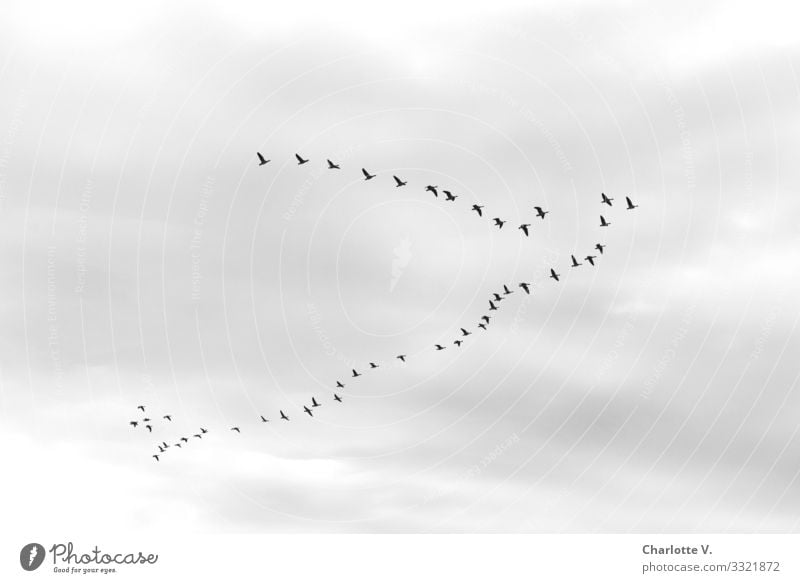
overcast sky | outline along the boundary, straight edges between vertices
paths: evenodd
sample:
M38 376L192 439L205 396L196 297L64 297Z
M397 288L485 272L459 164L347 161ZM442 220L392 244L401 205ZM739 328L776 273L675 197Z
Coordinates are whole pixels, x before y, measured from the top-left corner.
M460 532L797 531L800 524L798 261L800 94L796 7L772 3L602 3L474 2L451 7L428 1L397 2L392 8L359 1L271 6L263 2L125 3L96 2L16 2L0 22L0 450L4 464L2 519L37 534L159 529L169 532ZM484 333L475 327L503 283L514 289ZM582 259L601 241L608 246L596 266L569 267L571 253ZM129 427L141 403L156 422L153 433ZM185 436L192 442L153 460L156 443ZM458 200L447 203L423 190L428 183L453 192ZM301 410L314 396L322 403L311 420ZM460 349L452 345L462 326L474 332ZM341 404L331 400L336 379L345 383ZM33 497L42 503L34 515L19 501ZM559 284L545 277L551 266L564 276ZM600 204L601 190L615 199L612 209ZM516 286L521 280L534 284L529 298ZM534 204L551 211L543 221L534 216ZM474 202L485 206L483 220L468 209ZM509 220L501 231L490 225L492 216ZM534 225L527 240L517 228L521 222ZM391 174L406 178L408 186L395 189ZM326 170L326 157L340 163L340 171ZM259 168L256 150L272 161ZM626 194L640 207L626 212ZM364 182L362 166L378 176ZM298 167L295 151L311 161ZM612 226L599 228L601 211Z

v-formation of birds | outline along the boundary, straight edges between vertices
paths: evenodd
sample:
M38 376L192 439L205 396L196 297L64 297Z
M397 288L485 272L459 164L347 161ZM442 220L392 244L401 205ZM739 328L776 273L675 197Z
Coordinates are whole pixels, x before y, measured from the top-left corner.
M191 437L183 436L170 445L165 440L157 444L158 453L151 456L157 461L171 447L179 449L189 444L192 439L200 440L210 431L201 426ZM297 414L313 418L316 409L326 404L340 404L344 401L338 393L332 391L328 401L319 402L313 395L310 403L304 404ZM502 302L517 291L504 284L500 290L491 294L488 300L488 312L498 311ZM446 344L436 343L431 347L436 351L442 351L451 347L460 348L473 331L461 326L457 338ZM146 416L128 423L134 428L141 426L151 434L155 422L145 414L145 406L140 404L137 409ZM593 250L598 254L587 254L582 260L595 267L595 262L604 252L606 245L597 242ZM476 324L476 328L483 331L487 330L493 316L484 313ZM519 282L516 286L520 292L529 296L532 292L533 284L529 282ZM279 422L291 422L294 417L279 409L274 419ZM600 203L612 208L614 199L601 192ZM533 206L537 218L543 219L550 212L539 206ZM453 202L459 197L448 190L442 189L444 200ZM424 190L439 198L439 187L435 185L427 185ZM484 205L473 204L471 208L480 218L484 216ZM531 223L523 223L518 228L527 238L530 234ZM549 278L558 283L563 275L556 272L555 268L550 268ZM360 168L365 180L369 181L378 177L364 168ZM394 185L399 188L407 186L407 182L393 174ZM271 161L257 151L259 166L265 166ZM332 170L341 170L341 166L327 158L327 169ZM585 264L571 254L571 268L580 267ZM626 210L632 210L639 207L626 195ZM491 220L500 230L508 222L496 217ZM353 368L348 378L357 379L365 374ZM365 371L371 371L380 368L381 364L370 361ZM306 164L311 161L295 153L298 165ZM607 227L612 224L601 214L599 227ZM394 357L399 362L406 363L408 358L407 354L399 354ZM344 389L346 384L337 379L331 388ZM259 414L259 423L270 423L273 419ZM242 429L239 425L228 428L232 433L241 434ZM160 416L159 421L172 422L172 416L168 414Z

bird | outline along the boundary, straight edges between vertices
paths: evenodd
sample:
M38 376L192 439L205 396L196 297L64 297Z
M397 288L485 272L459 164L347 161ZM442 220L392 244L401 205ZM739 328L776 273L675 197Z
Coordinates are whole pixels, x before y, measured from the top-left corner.
M559 281L559 274L557 274L551 267L550 272L550 276L548 276L556 281Z
M530 224L523 224L519 226L518 229L522 230L525 235L525 236L529 236L529 230Z
M264 158L264 156L259 152L257 152L257 156L259 160L259 166L262 166L267 164L270 160Z
M286 416L282 410L280 410L280 416L282 420L284 420L289 421L290 419Z
M571 267L577 267L583 264L580 263L578 262L577 261L574 255L571 255L572 263Z
M522 282L520 284L519 282L519 287L525 291L527 293L525 294L530 294L530 283Z
M403 362L405 362L406 356L406 355L400 355L396 356L396 358L402 361Z
M169 447L169 446L166 442L162 442L162 444L165 449Z
M369 364L371 369L374 369L379 367L380 366L374 363L375 362L370 362Z
M314 397L312 397L312 407L317 407L321 405L317 402L316 401Z
M151 421L151 419L146 417L142 419L143 420L141 421L146 423Z
M138 423L137 421L130 421L130 425L135 428L136 426L137 428Z
M511 291L505 284L503 285L504 293L505 295L509 295L513 293L513 291Z
M237 433L241 433L240 428L238 427L233 427L232 426L231 431L236 431ZM182 439L184 439L183 437Z
M341 396L340 398L335 392L334 394L334 399L335 401L342 402Z
M472 210L478 213L478 215L482 217L482 208L485 208L482 206L480 206L476 204L474 204L471 210Z
M185 443L188 443L189 439L185 437L182 437L179 439ZM235 429L238 431L238 428Z
M463 342L462 340L455 340L454 343L456 346L460 347Z
M425 189L425 191L431 192L435 195L434 196L438 197L438 192L437 190L438 186L428 185L427 185Z
M208 433L208 430L205 429L201 427L200 430L202 434L204 434Z
M478 327L484 330L488 329L487 328L485 324L479 322Z
M171 415L164 415L163 418L169 421L172 421L172 419Z
M266 423L267 422L270 420L266 419L262 414L260 417L262 422Z
M504 300L504 298L497 293L495 293L493 294L494 298L494 301L499 302Z
M149 432L152 432L152 426L148 424L147 426L146 424L146 428L147 428Z
M310 160L306 159L303 159L300 155L296 153L295 156L298 162L298 165L301 165L306 163Z
M141 410L143 412L145 411L145 407L143 405L139 405L137 408Z
M501 229L505 223L507 221L504 221L498 218L494 218L493 220L495 225L496 225Z
M603 245L599 243L598 242L595 246L595 250L596 248L602 255L604 248L608 245Z
M439 344L436 344L435 346L436 350L440 351L445 349L445 347Z
M393 177L396 183L396 187L401 187L406 185L408 183L405 181L403 181L395 175L393 175Z
M487 315L483 315L481 318L481 320L485 321L486 324L489 324L490 322L491 317Z
M200 434L194 434L193 436L199 439L202 439L202 435Z
M601 193L601 204L604 203L608 205L609 206L613 206L611 201L615 200L612 198L607 197L604 193Z
M602 215L600 215L600 219L601 223L600 225L601 227L605 227L610 225L610 223L608 223Z
M639 207L638 206L638 205L633 204L633 203L629 196L628 198L626 195L627 209L628 210L632 210Z
M375 177L375 175L374 174L370 174L365 168L362 168L362 173L364 174L365 178L365 180L369 180Z
M352 369L352 377L355 378L362 375L359 373L354 369Z
M470 332L463 328L459 329L461 330L462 336L466 336L471 335L471 332Z
M159 461L159 455L155 454L151 457L153 457L157 460L155 461Z
M328 169L340 169L340 167L339 165L334 163L329 159L327 159Z
M181 448L182 446L183 445L179 442L175 443L174 445L177 447Z
M304 412L308 414L309 416L313 417L313 414L311 410L306 406L303 407Z
M453 195L450 191L446 190L443 190L444 195L445 194L447 202L448 201L455 201L457 197L457 195Z
M597 256L587 255L584 259L590 263L590 265L594 266L594 260L596 257Z
M160 453L164 453L165 451L165 449L160 445L158 445L158 448Z
M545 211L539 206L535 206L534 209L536 210L538 218L544 219L546 214L547 214L551 211Z
M495 304L490 300L489 303L490 307L489 308L490 311L497 310L497 308Z
M337 381L336 383L336 387L339 388L344 388L345 385L340 382L341 381Z

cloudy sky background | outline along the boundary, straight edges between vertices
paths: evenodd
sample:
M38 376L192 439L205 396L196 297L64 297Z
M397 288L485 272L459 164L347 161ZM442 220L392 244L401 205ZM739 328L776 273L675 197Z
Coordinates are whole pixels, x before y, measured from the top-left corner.
M2 519L38 536L102 531L221 532L461 532L796 531L800 529L797 334L800 98L796 8L784 3L581 3L475 2L452 6L416 1L388 8L354 0L318 5L239 2L113 5L100 2L17 2L0 22L0 450L4 464ZM502 304L488 331L469 337L463 348L435 353L433 343L451 343L462 325L473 330L491 292L520 281L534 282L532 297L517 292ZM191 434L208 427L206 438L154 461L155 443ZM128 426L141 402L153 418L171 412L174 422L157 424L152 436ZM585 256L599 240L609 245L596 267L569 268L569 254ZM468 210L473 201L510 223L500 232ZM452 190L459 200L447 204L423 191L429 183ZM347 372L370 361L383 366L350 383ZM314 394L323 404L312 421L300 409ZM291 423L260 424L259 414L274 419L279 408L291 415ZM345 381L344 404L330 401L335 380ZM629 193L641 208L627 213L620 204ZM613 209L600 208L601 190L616 198ZM544 276L551 266L565 276L558 285ZM515 229L522 222L534 223L530 240ZM543 222L534 217L533 204L552 211ZM341 172L325 170L325 157L341 162ZM367 184L359 173L363 165L379 176ZM409 180L407 188L393 188L393 172ZM398 352L410 355L405 367L392 360ZM259 169L256 149L273 161ZM299 168L294 151L312 160ZM613 226L598 228L600 211Z

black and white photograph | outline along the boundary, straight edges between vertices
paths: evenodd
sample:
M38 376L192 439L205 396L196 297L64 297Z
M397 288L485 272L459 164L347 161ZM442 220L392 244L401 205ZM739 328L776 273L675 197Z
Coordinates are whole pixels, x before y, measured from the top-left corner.
M409 581L799 581L800 524L800 8L793 2L569 0L338 2L3 0L0 21L0 570L1 581Z

